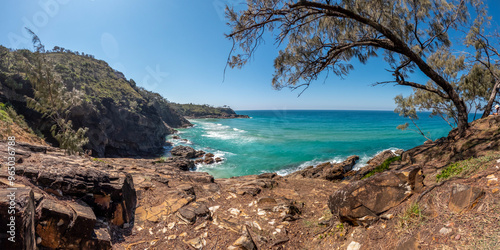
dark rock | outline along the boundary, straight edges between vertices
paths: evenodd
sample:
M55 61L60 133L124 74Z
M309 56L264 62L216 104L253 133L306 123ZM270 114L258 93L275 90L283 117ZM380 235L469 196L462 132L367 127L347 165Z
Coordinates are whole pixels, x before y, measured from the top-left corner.
M357 225L367 226L377 220L379 215L401 203L423 186L423 180L422 173L421 168L414 168L408 171L393 171L385 172L370 178L359 181L353 182L336 191L329 197L328 205L333 215L338 215L341 221Z
M72 196L83 200L94 209L96 214L110 219L117 225L121 225L126 222L129 222L133 220L137 197L132 177L130 174L104 172L91 167L79 166L61 166L56 168L49 168L31 169L31 167L25 167L23 174L30 179L30 181L44 189L46 191L60 196L65 195Z
M319 178L329 180L336 180L343 179L346 172L351 170L354 165L359 158L358 156L351 156L341 163L334 164L327 162L320 164L315 167L310 166L305 169L295 172L289 175L289 177L294 177L315 178Z
M46 146L35 145L21 142L17 143L18 146L21 146L30 150L31 152L44 153L44 154L48 152L47 151L48 147Z
M204 163L204 159L196 159L194 162L195 164Z
M41 214L36 226L36 233L42 240L40 245L49 248L79 249L83 239L91 239L94 231L94 227L96 222L96 218L91 208L84 204L78 204L74 202L66 201L58 201L47 199L42 201L39 209Z
M455 184L452 188L449 201L448 206L452 211L456 213L460 213L465 210L473 208L477 204L481 197L483 197L485 193L482 189L475 187L471 187L467 185L459 184Z
M210 218L210 211L204 203L194 202L188 205L183 207L178 210L178 216L185 221L191 224L195 223L197 218L202 217L206 218Z
M111 237L107 229L105 228L99 228L94 230L94 235L91 240L88 240L83 243L81 249L88 249L103 250L107 250L112 249Z
M193 148L186 146L181 145L173 148L171 151L172 156L177 156L189 159L194 158L196 157L197 153Z
M271 179L275 177L276 177L277 174L275 173L264 173L259 175L258 174L257 178L266 179Z
M205 153L204 151L200 150L196 151L195 159L196 158L202 157Z
M207 164L213 164L215 162L214 159L215 158L207 157L205 155L205 158L204 163Z
M16 190L9 190L3 187L0 190L0 245L2 249L36 249L35 226L34 218L35 217L34 194L30 188L23 187ZM12 196L14 200L10 200ZM10 221L13 217L14 221Z
M165 137L172 132L160 115L155 107L146 105L141 105L141 111L132 111L128 107L121 104L117 104L112 98L103 98L99 103L91 104L85 103L80 106L73 108L70 117L74 124L75 128L84 127L89 128L87 135L89 139L88 148L92 150L93 155L98 157L111 156L146 156L159 155L163 153L166 144ZM144 100L137 99L138 103Z
M194 166L194 161L187 159L179 157L170 157L166 159L160 164L157 164L158 167L156 168L161 168L161 166L166 165L170 166L171 167L185 171L190 171L188 170L194 169L195 165Z
M194 187L191 185L187 184L184 184L177 186L177 190L178 189L184 192L188 195L195 195Z
M206 155L205 153L205 158L209 157L208 158L214 157L214 154L212 153L207 153Z
M222 158L218 157L214 159L216 163L223 161Z
M245 250L255 250L258 248L257 247L251 236L251 235L247 227L248 226L244 226L242 231L242 235L233 243L233 246L237 247L238 249Z

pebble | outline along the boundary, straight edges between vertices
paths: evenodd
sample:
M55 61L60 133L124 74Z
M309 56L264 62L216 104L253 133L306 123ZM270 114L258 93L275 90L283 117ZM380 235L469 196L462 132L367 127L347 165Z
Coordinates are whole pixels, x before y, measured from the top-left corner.
M445 227L444 227L440 229L439 233L445 235L446 235L452 232L452 229Z
M177 238L177 236L175 235L170 235L166 238L169 240L173 240Z
M195 228L196 231L198 231L198 230L206 228L208 223L206 220L205 222L204 222L196 227Z
M347 250L359 250L361 248L361 244L357 242L353 241L348 245Z
M236 216L237 216L242 212L238 209L234 208L230 208L228 211L232 214Z
M175 225L177 223L173 222L171 223L170 223L167 225L169 229L172 229Z
M257 214L261 216L262 216L266 215L266 211L263 210L259 208Z
M461 236L462 235L456 235L455 238L455 240L460 240Z

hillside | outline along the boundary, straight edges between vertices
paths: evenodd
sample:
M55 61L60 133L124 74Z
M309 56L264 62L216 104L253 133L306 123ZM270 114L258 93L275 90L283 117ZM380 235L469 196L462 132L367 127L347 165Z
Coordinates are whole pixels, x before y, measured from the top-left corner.
M229 107L226 106L222 107L215 107L208 105L188 104L184 104L170 103L170 106L183 116L187 118L248 118L248 115L239 115L233 110Z
M89 127L87 135L90 141L87 147L95 156L128 155L153 155L162 153L165 142L165 137L172 132L172 128L184 127L192 125L168 105L167 101L160 95L138 87L133 80L127 80L122 73L113 69L104 61L95 59L91 56L68 51L63 49L59 49L45 54L55 73L56 77L61 80L69 91L77 90L83 93L83 103L70 111L70 118L76 128L83 127ZM26 77L27 71L33 67L34 59L33 53L27 50L12 51L0 45L0 102L11 103L15 110L26 118L28 125L34 129L43 133L49 142L56 143L49 131L51 124L38 113L26 107L25 96L33 96L31 84Z

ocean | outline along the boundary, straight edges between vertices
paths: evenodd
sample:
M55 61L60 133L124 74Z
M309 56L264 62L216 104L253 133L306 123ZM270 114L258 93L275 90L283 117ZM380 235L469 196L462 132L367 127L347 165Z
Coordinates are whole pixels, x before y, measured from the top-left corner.
M406 150L422 144L426 139L415 131L408 130L404 131L396 129L397 125L410 121L391 111L351 111L329 110L260 110L258 111L237 111L238 114L249 115L251 119L193 119L189 121L196 125L191 128L179 129L179 135L182 139L167 138L174 146L185 145L212 153L217 157L221 157L223 162L209 165L201 164L196 165L196 171L205 171L218 178L275 172L281 175L285 175L303 168L325 162L340 162L352 155L358 155L360 159L355 168L363 167L370 158L382 151L388 149L394 150L401 149ZM452 128L439 117L429 118L429 113L420 113L418 123L421 129L428 133L428 137L434 140L447 135Z

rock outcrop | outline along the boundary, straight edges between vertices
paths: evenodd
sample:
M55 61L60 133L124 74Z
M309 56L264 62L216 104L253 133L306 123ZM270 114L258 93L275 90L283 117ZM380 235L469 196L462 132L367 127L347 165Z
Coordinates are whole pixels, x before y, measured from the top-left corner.
M370 178L350 183L344 187L334 192L330 197L328 202L328 206L333 214L338 215L341 221L348 222L354 225L361 225L365 226L369 225L378 219L381 214L398 205L413 194L421 191L423 186L423 176L420 168L415 168L408 171L391 171L382 173Z
M0 237L0 245L4 249L36 249L35 224L35 218L36 210L33 191L29 188L20 186L8 187L4 185L0 185L0 228L1 232Z
M340 180L344 178L344 174L352 170L352 168L356 163L357 160L359 160L359 156L350 156L344 161L340 163L336 163L327 162L320 164L316 166L310 166L304 169L290 174L288 177L295 178L295 177L314 178L320 178L328 180Z

